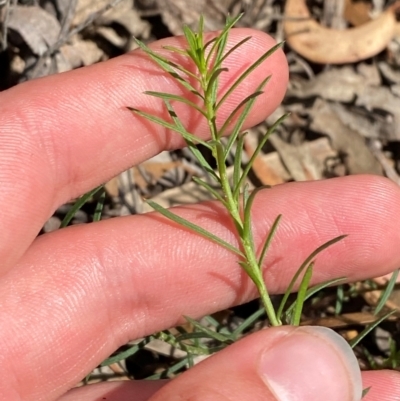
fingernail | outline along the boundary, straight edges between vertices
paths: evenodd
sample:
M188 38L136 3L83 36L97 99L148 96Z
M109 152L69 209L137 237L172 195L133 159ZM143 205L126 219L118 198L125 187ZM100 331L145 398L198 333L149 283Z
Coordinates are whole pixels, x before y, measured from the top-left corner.
M335 332L325 327L304 326L295 329L279 339L275 344L263 353L260 362L260 374L277 401L357 401L361 400L362 389L361 374L357 360L351 348L345 340Z

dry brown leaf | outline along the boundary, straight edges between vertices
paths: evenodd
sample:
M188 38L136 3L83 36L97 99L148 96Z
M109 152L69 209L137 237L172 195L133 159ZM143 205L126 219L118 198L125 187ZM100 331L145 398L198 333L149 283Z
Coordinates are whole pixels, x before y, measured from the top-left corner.
M253 172L260 181L262 185L269 185L271 186L283 183L291 179L287 172L285 168L282 164L277 153L273 152L268 154L258 154L256 157L252 167ZM248 135L245 139L245 145L244 149L249 159L255 151L255 147L252 143L252 141Z
M113 26L117 24L125 28L127 32L131 35L135 37L149 38L150 34L151 27L149 23L141 19L138 11L134 9L132 0L127 1L125 0L120 3L106 12L97 19L97 23L103 25L108 25Z
M374 322L379 318L371 313L365 312L357 312L351 313L343 314L339 316L335 316L319 318L311 320L307 320L300 323L303 326L307 326L311 325L316 326L322 326L332 328L341 328L356 325L365 325L370 324ZM386 319L389 321L393 321L399 318L393 315Z
M286 2L285 13L286 19L284 24L284 28L287 39L287 43L298 53L309 60L318 63L338 64L354 62L372 57L385 49L395 34L396 28L396 19L395 12L400 6L399 0L378 17L358 27L342 30L337 30L324 27L312 18L306 5L304 0L289 0Z
M320 97L324 99L339 102L351 103L363 91L365 86L374 86L381 85L371 76L374 74L362 74L351 66L346 66L342 67L333 67L319 74L312 79L296 79L296 84L289 88L288 95L303 99L313 97Z
M151 199L152 201L165 208L169 208L174 206L190 204L193 204L214 199L212 195L202 187L194 182L189 182L184 185L166 190ZM154 211L152 207L145 202L142 209L142 213L145 213Z
M334 105L331 105L321 99L317 99L310 113L312 118L311 129L315 131L329 136L333 148L343 155L346 166L350 174L360 174L367 173L379 175L383 175L382 167L370 151L361 135L356 131L350 128L343 123L338 115L335 111Z
M67 71L78 67L91 65L99 61L103 57L104 53L96 44L96 43L90 40L82 40L76 35L69 41L71 42L61 46L59 53L56 55L57 67L59 72Z
M164 191L151 199L151 200L164 207L169 208L175 206L188 204L192 204L215 199L212 194L196 183L191 181L182 185ZM154 211L146 202L143 206L142 211L144 213ZM227 169L228 178L231 179L233 172L233 165ZM246 180L249 190L254 189L254 185L248 180ZM213 183L209 182L212 187L220 193L220 188Z
M352 0L345 0L344 18L350 23L354 26L359 26L368 22L371 20L370 13L372 8L370 3L363 2L359 1L356 2Z
M184 24L196 29L199 21L200 15L204 15L205 31L212 31L220 29L223 27L226 16L230 11L235 0L198 0L189 2L186 0L156 0L156 2L164 23L174 35L180 35L183 33L182 28Z
M393 274L387 274L389 275L379 277L372 279L380 288L376 289L372 289L370 284L366 282L360 282L356 283L356 289L363 297L367 303L371 306L376 307L378 304L382 295L382 293L386 287L392 275ZM391 310L399 310L400 306L400 288L396 285L390 296L386 301L385 304L386 309ZM400 281L400 276L396 282L399 283Z
M78 0L78 2L72 23L72 26L76 26L85 21L89 16L108 4L109 4L110 0L95 0L97 1L89 0Z
M141 165L145 170L151 177L153 184L155 184L162 176L165 172L172 168L178 167L179 162L175 162L171 161L171 162L160 163L156 162L146 162ZM148 185L148 184L136 166L135 166L128 170L133 180L141 189L145 189ZM119 193L118 190L119 186L118 181L119 179L118 176L112 179L106 183L105 187L110 196L116 197Z
M56 42L60 33L61 27L57 19L52 15L43 9L37 6L14 6L8 22L8 29L10 30L10 34L17 32L25 43L26 43L34 54L41 56Z
M272 135L270 141L278 153L291 176L296 181L302 181L319 180L324 178L324 172L326 169L326 163L327 159L336 157L337 155L330 145L328 138L320 138L310 142L306 142L298 147L285 142L276 135Z

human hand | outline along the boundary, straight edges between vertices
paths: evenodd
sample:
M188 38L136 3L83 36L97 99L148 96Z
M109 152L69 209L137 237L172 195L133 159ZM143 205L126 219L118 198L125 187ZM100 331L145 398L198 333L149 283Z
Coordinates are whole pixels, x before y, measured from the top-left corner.
M352 400L351 389L357 372L349 372L347 353L337 348L335 341L313 329L284 327L264 330L245 338L170 382L113 382L67 391L117 348L128 341L179 324L184 314L195 318L251 299L257 294L238 265L234 255L201 237L173 225L155 214L132 216L72 227L35 238L41 227L58 206L104 182L130 166L141 162L163 150L184 146L179 136L147 123L128 112L126 106L145 107L154 113L162 111L160 102L142 94L143 90L180 91L139 51L104 63L26 83L0 94L0 180L1 184L0 243L1 276L0 280L1 400L35 401L39 400L90 401L200 400L204 401L277 400L271 392L273 380L292 391L299 398L279 398L283 400L321 400L321 390L325 400ZM314 274L315 283L344 275L350 280L358 280L391 272L400 265L398 250L400 235L394 216L400 213L400 191L393 183L378 177L357 176L318 182L286 184L259 193L254 206L255 240L259 242L279 213L284 216L265 271L270 292L283 292L299 264L316 246L340 234L350 234L347 238L319 255ZM287 85L287 67L283 52L278 52L269 59L242 85L222 112L227 115L236 102L252 92L265 75L272 74L272 79L248 119L247 127L261 121L279 105ZM222 208L212 201L199 205L177 208L176 212L216 233L232 243L236 240L230 231ZM400 395L400 387L397 372L363 372L363 387L373 386L365 401L392 400ZM229 59L230 72L223 79L228 80L272 45L272 39L260 32L251 30L253 39ZM234 29L230 40L235 43L249 34L249 30ZM206 128L194 121L186 121L197 134L205 136ZM152 45L180 45L180 38L172 38ZM314 394L310 393L310 383L317 385Z

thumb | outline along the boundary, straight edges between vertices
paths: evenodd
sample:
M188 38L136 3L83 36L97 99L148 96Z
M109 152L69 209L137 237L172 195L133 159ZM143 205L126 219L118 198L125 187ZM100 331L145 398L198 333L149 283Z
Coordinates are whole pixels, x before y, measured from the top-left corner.
M149 401L240 401L244 400L261 401L315 401L360 401L362 392L361 373L356 359L350 347L342 337L328 328L320 327L293 327L287 326L263 330L243 339L217 354L207 359L165 386L152 397Z

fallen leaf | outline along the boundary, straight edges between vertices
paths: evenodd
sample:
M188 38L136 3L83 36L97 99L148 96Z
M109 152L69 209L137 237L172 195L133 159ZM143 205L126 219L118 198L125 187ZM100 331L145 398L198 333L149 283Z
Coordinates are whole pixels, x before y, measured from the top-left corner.
M277 152L272 152L267 154L259 153L256 157L253 164L252 169L253 172L262 185L268 185L272 186L283 183L290 180L290 176L281 161ZM253 139L253 135L247 135L245 139L244 149L248 159L252 156L257 145Z
M314 326L322 326L332 328L341 328L356 325L367 325L372 323L376 321L379 317L367 312L357 312L353 313L349 313L338 316L324 317L311 320L302 321L300 325L305 326L311 325ZM388 316L387 321L394 321L398 319L397 315L393 315L389 317Z
M15 6L13 8L8 21L8 29L10 30L10 34L18 33L22 39L29 47L33 53L39 56L43 55L47 50L51 46L56 42L61 31L61 27L57 19L52 15L43 9L37 6Z
M326 169L326 159L338 157L336 153L331 147L327 138L321 138L310 142L306 142L299 146L295 146L285 142L278 135L274 134L270 139L271 143L277 151L288 171L295 181L303 181L318 180L324 178L324 173Z
M365 24L371 20L370 13L372 9L371 4L366 2L359 1L345 0L344 18L355 27Z
M382 86L377 65L367 65L361 62L355 70L352 66L334 67L317 75L314 79L297 78L292 80L292 84L288 91L288 96L300 99L306 99L316 97L332 101L352 104L349 108L358 109L358 113L368 115L362 120L356 118L354 113L349 114L342 110L337 111L343 120L354 120L349 123L350 128L357 131L366 137L379 137L389 140L400 141L400 98L393 93L394 87L390 88ZM336 103L332 103L332 107L341 108ZM343 117L346 113L348 118Z
M311 17L310 13L304 0L287 0L285 8L285 17L284 28L288 45L299 54L311 61L316 63L331 64L339 64L355 62L374 56L384 50L395 34L396 28L396 17L395 12L400 6L400 1L395 3L375 19L368 22L358 27L343 30L331 29L323 26Z
M333 148L343 155L346 166L350 174L358 174L367 173L379 175L384 175L380 164L370 151L363 138L358 132L350 128L344 124L329 103L321 99L317 99L309 114L312 118L312 122L310 128L315 131L326 135L330 138Z
M82 40L76 34L70 41L71 42L61 46L59 53L56 54L57 68L59 72L67 71L78 67L91 65L99 61L103 57L104 53L96 44L96 43L90 40Z
M369 86L375 86L381 83L376 81L376 77L371 77L376 74L362 74L351 66L345 66L343 67L333 67L319 74L313 79L297 79L292 81L297 85L292 85L288 91L288 97L293 96L302 99L313 97L320 97L327 100L349 103L354 101L358 94L362 92L364 87Z

